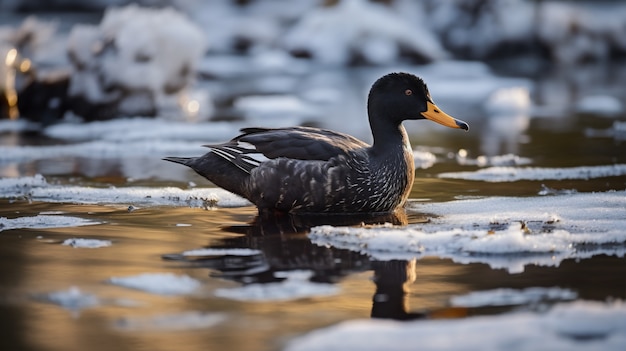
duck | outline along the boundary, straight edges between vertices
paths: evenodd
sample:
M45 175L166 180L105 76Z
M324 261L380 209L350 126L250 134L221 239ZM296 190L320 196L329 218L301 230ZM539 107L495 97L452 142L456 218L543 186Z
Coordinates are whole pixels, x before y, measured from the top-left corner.
M347 134L326 129L301 126L281 128L244 128L240 130L241 134L224 143L205 145L211 150L199 157L166 157L164 160L187 166L217 186L247 199L257 207L259 213L313 214L378 214L391 213L404 206L409 196L414 180L414 160L407 132L402 123L406 120L429 120L447 127L469 131L469 124L445 113L434 103L426 84L420 77L409 73L397 72L387 74L375 81L370 90L367 100L367 112L373 141L371 145Z

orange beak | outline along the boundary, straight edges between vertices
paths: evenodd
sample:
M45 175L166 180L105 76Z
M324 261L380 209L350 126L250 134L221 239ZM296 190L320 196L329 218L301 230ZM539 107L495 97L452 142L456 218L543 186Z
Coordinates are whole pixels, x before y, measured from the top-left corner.
M427 104L427 111L421 113L424 117L430 120L445 126L452 128L462 129L468 131L470 126L465 122L454 118L450 116L437 107L434 103L429 101Z

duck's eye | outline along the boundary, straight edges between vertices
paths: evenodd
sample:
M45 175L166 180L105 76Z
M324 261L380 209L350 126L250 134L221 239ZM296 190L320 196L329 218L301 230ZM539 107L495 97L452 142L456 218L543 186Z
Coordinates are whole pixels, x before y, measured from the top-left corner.
M406 91L405 89L405 95L409 96L413 94L411 93L413 93L411 89L407 89Z

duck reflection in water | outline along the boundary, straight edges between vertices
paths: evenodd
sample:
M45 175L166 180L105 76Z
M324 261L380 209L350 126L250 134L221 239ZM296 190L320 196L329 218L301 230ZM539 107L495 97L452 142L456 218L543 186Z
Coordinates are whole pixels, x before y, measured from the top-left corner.
M429 313L416 313L408 311L407 300L408 286L415 281L415 260L376 261L364 254L348 250L316 245L311 242L307 235L311 227L322 225L345 226L362 226L389 223L396 225L406 225L409 220L404 211L397 211L391 214L379 215L322 215L302 216L262 213L249 224L224 227L224 231L242 235L222 239L216 244L205 248L216 249L215 254L192 256L180 254L163 255L164 259L184 262L189 265L216 270L214 276L230 279L246 285L279 282L285 279L279 272L302 270L313 272L309 281L321 283L336 283L346 275L373 269L376 287L371 314L372 318L383 318L406 320L429 317ZM229 254L228 249L250 249L249 254L243 255ZM410 219L413 223L420 220L418 217Z

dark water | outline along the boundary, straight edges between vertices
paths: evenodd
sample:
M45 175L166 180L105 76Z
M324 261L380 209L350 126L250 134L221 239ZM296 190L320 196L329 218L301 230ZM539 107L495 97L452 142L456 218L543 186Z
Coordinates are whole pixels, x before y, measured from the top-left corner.
M66 228L5 230L0 233L0 350L278 350L291 338L314 329L357 318L461 318L474 315L502 313L514 309L538 309L537 305L467 308L450 308L450 298L476 291L501 288L558 287L575 291L582 300L626 299L626 258L602 256L579 260L566 260L557 267L527 266L522 274L512 274L481 264L460 264L434 257L413 261L376 262L364 255L350 251L313 245L305 235L310 226L327 223L330 219L257 218L254 207L206 209L148 206L129 213L126 205L86 205L0 200L0 217L15 218L60 211L66 215L100 221L98 225ZM464 118L472 125L470 133L439 129L410 129L414 145L442 148L438 155L443 161L428 169L417 170L411 201L448 201L463 196L536 196L543 188L588 192L626 189L626 176L586 180L524 181L509 183L492 183L436 178L441 172L473 170L477 167L459 165L454 157L459 149L466 149L470 157L511 153L532 159L532 166L545 167L587 166L626 163L626 143L616 136L589 137L587 130L609 130L614 120L595 115L568 113L563 116L529 114L521 125L515 117L498 121L476 114ZM197 175L155 158L97 161L80 158L42 160L3 165L5 175L9 170L22 176L44 173L48 181L102 187L127 185L129 176L121 167L125 162L137 163L149 176L134 180L133 185L154 187L173 186L186 187L189 180L201 186L211 186ZM238 301L213 296L215 289L237 287L244 283L276 281L273 271L310 270L314 281L333 284L341 289L335 295L271 302ZM201 293L188 296L162 296L124 288L107 283L111 277L129 276L149 272L185 274L202 281ZM155 326L155 317L190 312L213 313L222 318L214 327L174 329ZM263 257L220 257L201 260L182 260L175 254L200 247L225 248L250 248L262 251ZM83 308L64 308L46 300L47 294L75 287L100 298L100 305ZM74 249L60 244L63 240L74 237L112 240L113 246L99 249ZM41 144L42 136L10 133L2 136L3 143ZM424 220L423 214L409 212L406 221L416 223ZM535 95L549 89L550 83L540 83ZM574 104L580 92L566 98ZM562 84L558 76L547 82ZM383 301L374 297L382 294L389 298Z

